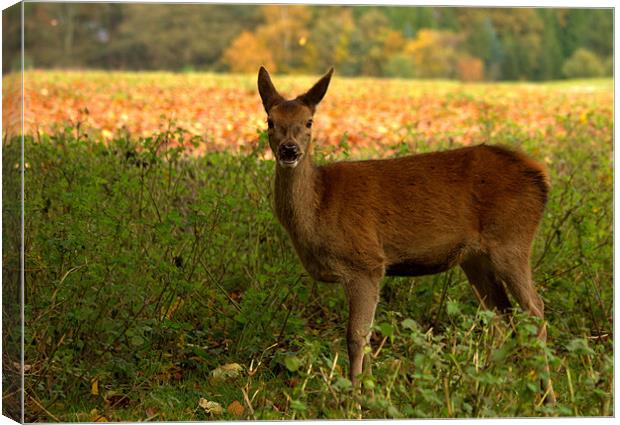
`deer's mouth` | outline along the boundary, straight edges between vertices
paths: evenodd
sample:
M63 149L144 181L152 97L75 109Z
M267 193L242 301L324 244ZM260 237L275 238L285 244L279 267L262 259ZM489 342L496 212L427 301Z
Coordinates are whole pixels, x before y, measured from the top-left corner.
M287 168L293 168L297 166L299 162L301 155L300 155L295 158L279 158L278 163L279 161L280 166Z
M290 143L290 144L282 144L278 150L278 161L281 166L284 167L294 168L298 163L302 155L297 145Z

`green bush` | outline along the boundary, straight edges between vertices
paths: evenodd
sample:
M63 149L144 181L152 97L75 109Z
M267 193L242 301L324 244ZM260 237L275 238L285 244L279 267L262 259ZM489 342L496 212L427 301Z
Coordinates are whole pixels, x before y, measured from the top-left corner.
M415 76L415 72L414 65L413 61L409 55L399 53L390 56L388 61L383 67L383 75L387 77L396 78L412 78Z
M599 77L605 75L606 68L599 57L594 53L584 48L578 48L565 62L562 68L564 75L568 78L582 78Z

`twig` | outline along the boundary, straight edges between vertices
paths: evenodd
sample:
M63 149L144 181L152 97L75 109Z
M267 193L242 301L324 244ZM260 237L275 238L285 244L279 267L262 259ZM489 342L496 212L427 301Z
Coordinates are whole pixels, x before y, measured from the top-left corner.
M570 400L572 404L575 416L579 415L577 408L575 404L574 391L569 365L567 363L566 365L567 381L569 389Z
M375 360L377 358L388 337L386 336L385 335L381 342L379 346L375 352L372 356Z
M533 269L537 269L541 265L543 260L547 255L554 237L558 234L560 229L577 208L581 205L582 199L580 202L574 205L566 211L566 212L558 222L554 224L545 243L542 254L537 261Z
M450 282L451 282L452 273L451 271L447 273L446 274L444 278L444 283L442 293L438 310L433 322L432 328L436 328L442 312L447 293L447 289Z
M338 397L331 385L331 375L328 377L326 376L324 371L322 367L319 367L319 373L320 373L328 388L328 389L334 398L334 400L338 400Z
M248 396L246 388L242 387L241 389L243 396L245 402L248 408L250 415L254 415L254 410L251 404L251 402Z
M386 399L390 401L391 401L390 396L392 388L394 384L402 363L400 360L396 360L396 367L392 377L387 387L386 394Z
M448 378L444 377L443 381L444 387L444 391L448 413L448 417L453 417L452 405L449 394L449 387Z
M243 311L242 310L240 306L228 293L219 283L216 279L215 280L202 259L198 260L202 266L209 277L209 280L216 285L219 290L226 296L231 303L237 310L239 312Z
M329 378L330 382L331 382L337 362L339 356L338 352L336 352L334 358L330 371Z
M287 311L287 313L280 330L278 337L276 341L276 345L280 343L284 333L286 324L287 324L292 308L288 308Z
M53 419L57 422L61 422L61 420L53 414L50 412L43 406L34 398L32 396L28 395L28 396L30 399L32 401L42 410L50 417Z
M310 374L312 370L313 366L313 365L311 362L306 373L307 375L301 387L301 393L303 394L306 386L310 377Z

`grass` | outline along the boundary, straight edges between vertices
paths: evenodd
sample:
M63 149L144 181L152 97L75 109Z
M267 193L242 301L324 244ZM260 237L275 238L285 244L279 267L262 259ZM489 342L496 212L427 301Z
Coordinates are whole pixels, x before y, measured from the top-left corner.
M537 322L517 310L510 322L480 310L462 272L456 269L433 277L384 279L372 342L373 374L365 378L365 391L353 393L347 375L345 334L346 304L341 287L311 280L300 266L288 238L273 216L271 190L274 162L261 159L265 143L264 133L254 151L239 155L220 152L194 157L169 142L185 137L179 128L135 140L119 134L111 143L103 143L71 127L25 139L26 165L26 421L48 421L375 418L562 416L613 416L612 119L592 109L587 117L565 116L561 140L543 131L525 140L517 127L494 131L492 116L480 124L489 129L486 141L518 147L549 163L553 186L545 217L534 247L534 276L545 304L550 344L542 348L533 336ZM14 194L7 192L18 176L19 146L15 139L4 143L5 227L15 215ZM536 377L546 353L559 403L554 408L541 403ZM398 153L424 152L449 146L404 141ZM16 262L8 239L4 251L6 265ZM346 136L339 157L347 157Z

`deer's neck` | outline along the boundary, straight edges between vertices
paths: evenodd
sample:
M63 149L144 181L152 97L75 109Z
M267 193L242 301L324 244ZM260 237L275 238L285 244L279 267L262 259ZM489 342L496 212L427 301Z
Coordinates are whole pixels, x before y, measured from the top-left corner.
M295 168L285 168L276 163L275 188L275 206L278 217L281 222L294 239L311 237L315 230L318 208L318 198L320 190L319 173L309 154L306 154Z

